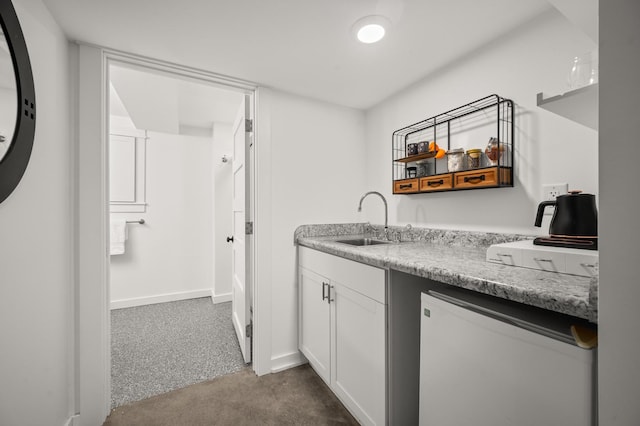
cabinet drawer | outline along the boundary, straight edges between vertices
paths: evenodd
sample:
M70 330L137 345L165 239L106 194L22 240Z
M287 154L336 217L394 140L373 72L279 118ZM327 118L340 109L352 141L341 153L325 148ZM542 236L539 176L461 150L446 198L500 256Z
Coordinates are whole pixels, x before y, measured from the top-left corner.
M353 261L302 246L299 246L299 265L304 267L330 279L332 283L338 283L357 292L386 305L386 270Z
M453 188L453 174L444 174L446 175L441 175L429 177L425 177L420 179L420 192L443 190Z
M498 167L494 168L455 173L455 177L454 188L468 188L490 186L497 186L499 182L498 179Z
M419 191L419 181L418 177L413 179L409 179L394 181L394 193L411 193Z

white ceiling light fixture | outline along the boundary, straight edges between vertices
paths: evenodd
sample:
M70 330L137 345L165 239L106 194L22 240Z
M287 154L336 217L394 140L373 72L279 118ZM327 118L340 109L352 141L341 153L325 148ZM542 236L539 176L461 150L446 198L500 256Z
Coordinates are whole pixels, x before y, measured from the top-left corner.
M390 25L390 21L385 17L378 15L370 15L372 16L367 16L360 19L352 26L352 31L358 40L363 43L368 44L375 43L381 40L385 35Z

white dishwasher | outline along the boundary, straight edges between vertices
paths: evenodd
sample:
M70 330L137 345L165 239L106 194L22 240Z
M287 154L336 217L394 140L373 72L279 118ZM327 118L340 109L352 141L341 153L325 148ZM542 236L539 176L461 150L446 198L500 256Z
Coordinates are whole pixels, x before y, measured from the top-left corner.
M557 319L540 321L529 314L521 315L513 309L500 309L500 303L489 304L481 297L477 300L457 297L431 291L422 295L420 367L420 403L419 422L421 426L587 426L595 424L594 349L581 349L576 345L567 324L560 324Z

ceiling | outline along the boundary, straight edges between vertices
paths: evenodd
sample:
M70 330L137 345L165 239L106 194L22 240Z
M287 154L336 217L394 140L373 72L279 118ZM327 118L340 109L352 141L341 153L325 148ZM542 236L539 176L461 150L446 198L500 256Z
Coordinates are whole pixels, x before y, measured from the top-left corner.
M43 0L70 39L99 45L251 81L261 85L350 107L366 109L457 59L494 40L552 7L546 0L313 0L135 0ZM368 46L357 42L350 31L353 23L360 18L371 14L382 14L391 20L392 25L383 41Z
M110 86L110 95L109 102L111 115L130 118L136 128L174 134L184 133L185 127L211 130L214 123L233 124L244 94L236 91L226 90L204 84L186 80L127 66L111 65L109 70Z

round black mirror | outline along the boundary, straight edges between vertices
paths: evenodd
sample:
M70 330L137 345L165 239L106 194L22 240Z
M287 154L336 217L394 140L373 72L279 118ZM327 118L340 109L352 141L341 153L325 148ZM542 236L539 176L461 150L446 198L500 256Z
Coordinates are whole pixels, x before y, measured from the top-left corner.
M0 202L4 201L18 185L26 169L31 154L35 130L36 107L35 102L35 92L32 72L26 45L19 22L11 1L1 0L0 5L0 69Z
M4 157L13 140L13 136L17 115L17 94L15 74L11 56L7 42L1 27L0 30L0 162Z

